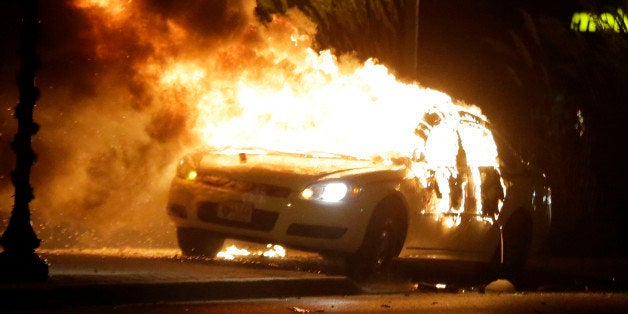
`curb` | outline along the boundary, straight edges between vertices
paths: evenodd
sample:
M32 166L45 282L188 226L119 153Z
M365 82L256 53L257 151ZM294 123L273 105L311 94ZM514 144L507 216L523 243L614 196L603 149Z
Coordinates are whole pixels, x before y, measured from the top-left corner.
M76 285L51 285L43 283L8 285L0 287L0 303L4 309L46 309L61 308L69 306L80 306L115 305L139 303L211 301L221 300L275 298L306 296L349 295L360 294L360 288L351 281L342 277L315 279L272 279L250 280L232 280L201 282L141 283L84 284Z

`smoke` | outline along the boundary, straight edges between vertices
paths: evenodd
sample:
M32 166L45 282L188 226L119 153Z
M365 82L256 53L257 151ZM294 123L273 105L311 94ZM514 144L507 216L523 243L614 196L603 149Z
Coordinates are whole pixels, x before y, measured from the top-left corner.
M216 39L222 39L231 37L238 34L242 27L247 25L248 21L253 10L252 5L256 5L254 1L249 1L246 3L241 1L219 0L214 1L196 0L177 1L159 0L148 0L143 7L146 11L153 12L160 15L163 20L172 20L185 29L198 35L198 39L209 44L215 44Z
M41 130L34 138L33 144L38 157L31 179L36 198L31 204L33 225L44 247L159 246L174 245L173 229L164 213L170 178L174 172L174 165L184 150L196 142L189 131L194 112L186 109L185 100L157 94L144 77L163 71L159 67L201 52L208 53L226 42L238 40L249 43L257 39L246 32L253 10L254 2L222 1L110 1L109 7L126 6L118 17L134 23L115 25L116 20L97 15L98 7L90 1L41 1L42 37L40 47L42 66L37 80L42 92L35 113L35 119L41 126ZM12 162L8 147L8 134L15 125L4 111L0 121L2 164L0 176L0 217L8 217L12 202L12 190L8 177ZM17 94L10 80L5 80L3 70L2 99L3 103ZM149 60L154 64L153 73L148 73L140 66ZM166 40L158 43L149 39L162 35ZM15 106L15 100L6 107Z

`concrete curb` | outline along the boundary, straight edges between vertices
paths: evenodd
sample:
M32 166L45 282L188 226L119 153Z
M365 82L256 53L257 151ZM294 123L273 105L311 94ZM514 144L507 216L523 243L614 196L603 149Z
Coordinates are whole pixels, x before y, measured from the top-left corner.
M304 296L347 295L360 294L360 289L352 281L342 277L332 277L316 279L281 279L228 280L201 282L133 283L87 284L54 284L40 283L5 285L0 286L0 303L3 309L51 309L72 306L86 306L132 304L137 303L180 302L267 298L278 298Z

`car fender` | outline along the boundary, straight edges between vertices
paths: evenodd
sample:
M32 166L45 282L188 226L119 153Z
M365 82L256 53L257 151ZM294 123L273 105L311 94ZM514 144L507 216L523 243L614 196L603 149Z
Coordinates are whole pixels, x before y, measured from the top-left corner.
M505 201L497 221L501 231L503 232L503 228L511 221L517 211L523 211L530 220L531 224L530 234L533 236L529 239L531 253L536 253L543 249L548 236L551 223L551 195L547 194L550 190L544 187L537 187L533 184L519 184L511 186L508 190Z
M409 204L407 197L406 197L413 187L407 186L404 182L394 181L389 181L383 182L371 182L363 186L364 191L368 191L368 193L364 193L368 198L360 200L365 204L369 204L368 213L371 218L374 212L374 211L383 206L387 202L395 202L399 205L397 209L401 211L400 213L403 218L403 236L404 240L407 233L408 212Z

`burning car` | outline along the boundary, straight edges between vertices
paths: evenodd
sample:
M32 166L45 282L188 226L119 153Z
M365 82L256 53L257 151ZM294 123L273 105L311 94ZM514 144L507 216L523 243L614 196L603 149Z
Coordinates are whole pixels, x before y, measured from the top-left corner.
M425 112L413 134L416 144L412 153L405 156L378 156L367 158L324 152L294 151L289 152L255 148L200 149L184 157L179 163L175 177L172 181L167 210L176 227L178 242L183 254L191 256L214 256L221 248L226 237L266 243L276 243L299 249L318 252L323 256L341 256L345 260L351 275L366 275L380 272L395 258L490 262L498 263L508 276L520 268L529 250L539 247L547 233L551 218L551 195L542 175L535 172L492 133L485 119L457 107L451 111L433 108Z

